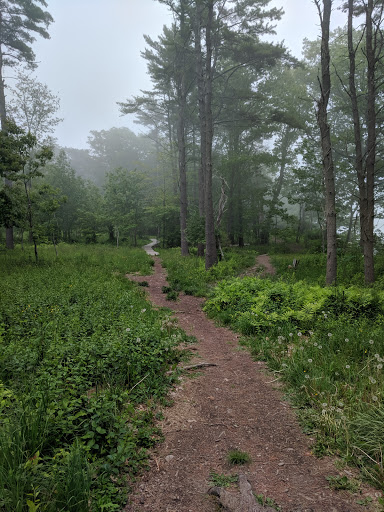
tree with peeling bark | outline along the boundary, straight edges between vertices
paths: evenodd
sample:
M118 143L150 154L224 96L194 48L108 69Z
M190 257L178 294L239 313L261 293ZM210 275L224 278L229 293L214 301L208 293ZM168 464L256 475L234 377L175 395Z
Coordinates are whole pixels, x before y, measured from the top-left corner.
M47 7L45 0L0 0L0 127L1 131L7 131L7 116L5 90L5 85L3 73L5 67L14 67L23 62L31 66L34 66L35 56L31 46L35 39L34 34L37 34L44 38L50 38L47 30L50 24L53 20L50 14L37 4ZM14 248L13 231L12 226L6 226L6 246L10 249ZM11 182L6 179L6 186L11 186Z
M320 131L324 182L325 192L325 207L326 229L327 253L326 280L326 285L332 285L336 284L337 272L337 243L336 220L335 187L334 167L331 138L330 126L328 120L328 106L331 90L330 59L329 43L330 33L330 23L332 7L332 0L322 0L322 6L320 0L314 0L317 7L321 24L321 76L318 77L320 88L320 97L317 103L317 120Z

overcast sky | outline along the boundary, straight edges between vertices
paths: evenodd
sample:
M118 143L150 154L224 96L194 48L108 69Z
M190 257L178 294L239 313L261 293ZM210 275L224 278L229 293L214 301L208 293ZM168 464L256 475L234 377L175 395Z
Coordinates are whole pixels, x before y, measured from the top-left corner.
M155 0L48 0L48 9L55 21L50 28L51 39L35 41L34 48L39 64L36 74L39 80L47 85L61 100L61 116L64 120L57 129L55 134L61 146L84 148L90 131L108 129L114 126L127 126L137 131L131 116L121 117L116 103L139 93L141 89L150 89L151 84L146 74L146 64L139 54L145 47L143 33L155 38L162 33L163 24L169 25L172 21L171 15L166 7ZM300 57L303 38L313 39L319 35L319 22L316 8L312 0L272 0L271 4L284 8L286 14L277 27L277 41L284 41L293 54ZM345 17L335 10L334 25L343 25Z

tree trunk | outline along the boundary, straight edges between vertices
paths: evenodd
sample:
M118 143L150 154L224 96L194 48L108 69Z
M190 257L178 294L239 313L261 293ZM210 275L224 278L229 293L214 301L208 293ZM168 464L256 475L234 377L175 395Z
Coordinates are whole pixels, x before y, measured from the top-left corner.
M189 252L186 229L187 229L187 210L188 206L187 197L186 153L185 120L186 113L187 93L185 71L185 46L187 42L188 35L185 34L185 21L184 4L182 1L180 16L180 27L181 43L182 47L177 50L178 56L177 63L179 74L179 78L177 86L178 100L178 125L177 129L178 147L178 160L179 172L180 194L180 222L181 244L181 256L187 256Z
M353 22L354 0L348 0L348 41L349 63L349 95L351 103L354 128L355 160L355 167L359 190L360 234L360 240L364 256L364 271L366 283L372 283L374 279L373 248L373 218L374 210L373 187L373 177L375 162L375 98L375 87L374 83L375 73L374 53L372 45L372 1L368 2L366 10L366 56L368 65L367 74L368 86L367 109L367 127L368 133L366 162L364 167L361 124L355 80L356 56L356 50L353 43ZM370 172L370 178L367 177Z
M336 284L337 272L337 251L335 193L334 167L333 160L330 129L327 112L331 87L329 42L330 20L332 5L332 0L323 0L323 8L321 11L320 0L315 0L318 9L321 22L322 37L321 46L321 78L319 78L321 93L320 98L318 101L317 120L320 131L325 191L325 207L327 250L326 285Z
M346 241L347 244L351 242L354 219L356 211L357 208L354 208L355 201L353 199L351 202L350 209L350 213Z
M206 148L206 134L205 130L206 122L206 109L205 104L204 81L203 60L201 42L201 31L203 12L203 6L198 2L196 2L196 12L194 29L196 69L198 92L198 105L200 128L200 157L198 177L199 207L199 214L200 218L205 218L205 178L206 158L205 154ZM198 243L198 256L203 257L204 255L204 243Z
M276 215L277 208L274 213L274 208L276 208L284 181L289 149L291 143L293 139L292 135L294 130L289 126L285 125L281 140L280 159L279 175L273 187L272 194L271 206L267 218L266 225L265 229L267 233L266 237L268 244L271 229L273 216Z
M234 200L235 178L235 174L234 169L231 165L228 192L228 203L227 226L227 234L230 241L233 246L235 244L234 221Z
M365 282L371 285L375 279L374 274L374 182L376 151L376 107L375 103L376 87L375 81L377 38L382 36L376 32L373 35L373 0L368 0L365 6L366 12L366 47L367 69L367 137L366 178L367 189L365 219L363 238L364 266Z
M213 128L212 99L213 90L212 43L213 9L214 0L209 0L208 11L205 37L206 49L205 82L205 113L206 117L205 132L206 136L205 153L205 234L206 243L205 268L208 269L217 263L217 255L215 231L213 202L212 181L212 160Z
M5 92L5 88L3 76L3 55L2 50L0 45L0 127L1 131L5 132L7 131L6 122L6 109ZM6 249L14 249L14 233L12 225L5 225L6 233ZM5 178L5 187L13 187L13 182ZM1 28L1 16L0 18L0 30Z

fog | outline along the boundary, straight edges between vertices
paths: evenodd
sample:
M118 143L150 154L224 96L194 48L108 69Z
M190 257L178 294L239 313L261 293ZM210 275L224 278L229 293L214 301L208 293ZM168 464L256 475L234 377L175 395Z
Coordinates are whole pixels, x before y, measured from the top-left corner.
M50 40L37 39L34 48L39 66L36 73L39 80L47 85L61 100L60 117L65 118L56 131L55 136L61 146L84 148L90 131L108 129L114 126L126 126L137 132L141 129L134 124L132 117L121 117L116 103L134 95L140 94L140 90L152 88L146 72L146 64L139 53L145 48L144 33L154 38L161 34L163 26L172 23L172 16L167 7L154 0L48 0L48 9L55 21L50 28ZM282 21L278 23L275 41L284 41L294 55L300 58L303 38L315 39L319 33L319 22L316 7L311 0L272 0L271 5L284 7L286 13ZM345 18L336 10L334 16L334 25L343 24Z

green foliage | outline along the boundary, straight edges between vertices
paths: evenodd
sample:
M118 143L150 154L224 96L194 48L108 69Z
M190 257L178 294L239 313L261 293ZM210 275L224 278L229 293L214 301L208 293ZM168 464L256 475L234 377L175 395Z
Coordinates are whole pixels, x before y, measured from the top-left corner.
M11 121L6 121L7 130L0 131L0 176L6 176L8 180L13 181L23 180L42 176L38 169L52 158L52 152L50 148L44 146L37 150L37 140L35 136L26 132Z
M113 226L116 238L130 236L136 246L138 231L143 222L146 184L146 177L144 173L136 171L129 171L124 168L117 168L107 174L106 178L105 193L105 204L106 214L109 224Z
M254 494L256 499L258 503L264 507L269 507L274 508L278 511L282 510L280 508L272 498L267 497L262 494Z
M211 483L215 486L225 488L230 487L234 482L235 484L238 480L238 475L228 475L216 473L212 471L210 474L210 478L209 479Z
M233 249L226 251L225 255L226 259L221 261L207 271L203 259L192 255L185 257L180 256L180 249L161 250L161 255L162 261L167 270L169 282L174 290L179 291L183 290L187 294L199 296L204 296L208 294L214 283L220 280L237 274L245 268L254 264L255 258L255 252L250 250Z
M178 295L179 295L177 291L173 290L167 292L166 299L172 301L176 301L178 299Z
M362 290L354 287L346 288L323 288L319 286L305 286L304 282L287 283L283 281L262 280L250 277L232 279L220 282L215 289L211 298L205 303L205 311L209 314L218 318L224 323L229 323L244 334L253 334L269 331L271 327L285 328L289 325L305 332L311 329L314 323L325 315L344 315L351 319L366 318L371 319L383 314L384 295L368 289Z
M384 450L384 440L382 434L384 387L383 365L384 361L384 294L380 288L360 288L356 286L327 288L293 279L291 274L287 281L251 278L233 278L219 283L205 304L205 310L213 317L247 335L244 341L256 357L266 360L271 370L276 371L279 379L286 383L291 399L296 406L305 430L317 439L313 452L319 456L329 453L339 454L361 467L366 475L380 488L384 488L384 474L381 454ZM297 274L302 266L306 267L306 257L301 256Z
M380 406L368 408L358 413L351 423L351 436L353 444L353 448L356 455L363 465L374 461L373 467L365 468L371 479L377 483L380 487L384 487L384 470L383 461L384 439L383 429L384 413L384 409L382 404L378 405Z
M330 476L326 477L326 478L329 483L330 488L336 490L347 490L351 492L358 492L359 490L359 483L355 480L350 479L346 476L342 476L339 475L335 476Z
M146 462L146 450L159 439L160 433L153 425L155 402L162 398L175 373L167 374L169 367L176 365L180 357L176 347L186 336L170 322L166 313L153 310L144 297L144 291L123 277L128 272L150 273L149 257L141 250L118 250L106 247L60 246L58 259L51 247L40 247L41 260L38 265L31 263L28 252L1 253L0 308L0 471L0 510L30 511L34 510L86 512L91 504L91 511L107 511L120 510L124 500L127 478L124 474L134 475Z
M236 449L235 450L231 450L228 454L227 459L230 465L243 465L251 462L251 458L249 454L240 450Z
M279 276L292 282L303 280L309 283L324 285L325 281L326 254L318 253L320 254L306 254L305 256L296 254L286 255L273 255L272 260ZM360 286L364 286L363 258L359 247L352 247L344 252L339 251L338 258L338 284L348 286L352 284ZM295 271L289 268L292 263L293 258L300 258L300 263ZM382 258L380 257L378 264Z
M19 65L22 62L26 62L30 65L34 63L35 56L32 49L31 44L35 39L34 34L37 34L46 39L50 37L46 29L53 20L52 16L48 12L43 10L36 2L36 1L46 7L46 2L42 0L31 1L23 0L5 0L0 7L0 14L2 22L2 45L6 48L2 60L2 65L11 66Z
M187 226L187 230L186 232L189 245L195 247L200 243L205 244L205 221L204 217L200 217L199 212L194 212L188 219Z

